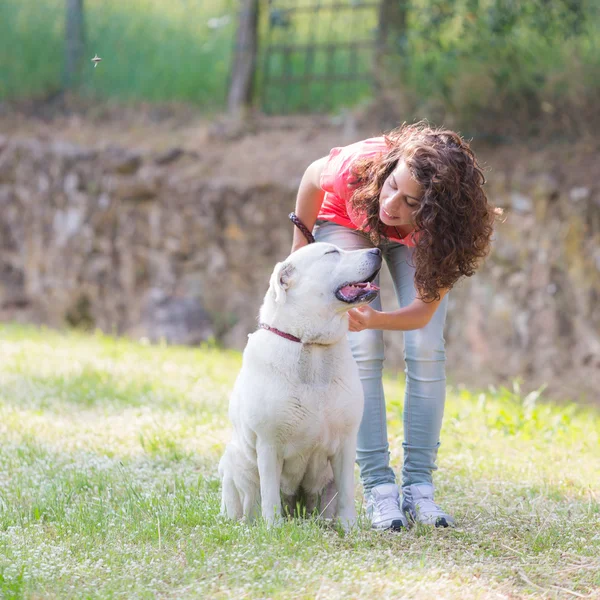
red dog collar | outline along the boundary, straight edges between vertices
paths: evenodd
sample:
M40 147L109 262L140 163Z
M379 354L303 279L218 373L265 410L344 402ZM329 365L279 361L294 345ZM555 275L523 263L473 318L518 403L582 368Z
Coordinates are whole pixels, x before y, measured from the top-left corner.
M282 337L295 342L302 343L301 339L297 337L287 333L281 331L264 323L259 323L259 328L261 328L272 332Z

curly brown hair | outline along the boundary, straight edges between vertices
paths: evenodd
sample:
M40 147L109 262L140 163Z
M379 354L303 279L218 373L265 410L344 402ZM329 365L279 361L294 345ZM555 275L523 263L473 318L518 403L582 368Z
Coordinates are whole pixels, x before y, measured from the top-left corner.
M499 211L490 204L483 189L485 177L468 143L453 131L430 127L425 121L410 125L405 124L384 136L389 149L386 153L356 161L352 167L354 193L350 201L353 209L367 216L362 230L367 230L373 243L377 246L385 235L384 225L379 218L379 199L384 182L396 168L400 159L404 160L412 176L421 186L423 193L420 203L414 214L415 228L418 232L413 260L416 268L415 286L424 301L438 300L442 289L450 289L463 276L472 276L483 258L489 253L495 218Z

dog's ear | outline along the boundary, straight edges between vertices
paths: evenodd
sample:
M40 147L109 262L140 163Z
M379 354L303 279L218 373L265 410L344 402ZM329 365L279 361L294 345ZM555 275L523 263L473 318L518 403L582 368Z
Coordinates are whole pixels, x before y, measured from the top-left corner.
M279 262L275 267L270 280L270 287L274 294L276 303L281 303L285 302L286 294L287 291L291 286L293 282L293 276L295 269L291 263L287 262Z

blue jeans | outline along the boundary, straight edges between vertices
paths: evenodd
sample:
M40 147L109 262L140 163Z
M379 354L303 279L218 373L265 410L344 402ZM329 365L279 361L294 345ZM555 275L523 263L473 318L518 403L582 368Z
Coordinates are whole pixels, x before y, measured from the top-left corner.
M448 293L441 302L429 323L421 329L403 332L406 381L404 408L404 460L402 474L402 486L418 483L431 483L437 455L445 401L445 343L443 335L448 299ZM387 435L386 412L382 376L384 356L383 332L379 330L364 330L360 332L349 332L348 336L353 355L357 363L364 392L365 406L357 442L357 460L365 493L377 485L396 482L395 474L389 465L389 447ZM413 249L394 242L383 242L379 247L388 266L400 306L405 307L413 301L416 295L412 257ZM367 234L330 222L318 220L313 231L316 241L332 243L344 250L354 250L374 247ZM370 304L375 310L382 310L380 297Z

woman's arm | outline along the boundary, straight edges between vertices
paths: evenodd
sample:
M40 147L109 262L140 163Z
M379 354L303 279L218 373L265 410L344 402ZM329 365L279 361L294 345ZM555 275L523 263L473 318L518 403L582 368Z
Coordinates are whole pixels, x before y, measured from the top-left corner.
M428 324L448 290L440 290L440 299L430 302L425 302L419 298L415 298L411 304L395 311L387 312L376 311L368 305L349 311L349 331L361 331L365 329L398 330L410 330L419 329Z
M313 228L321 207L325 193L320 186L320 177L328 157L324 157L313 162L306 170L302 178L298 191L295 209L295 213L306 227L310 230ZM291 251L293 252L308 243L301 231L296 227L294 227L293 242Z

